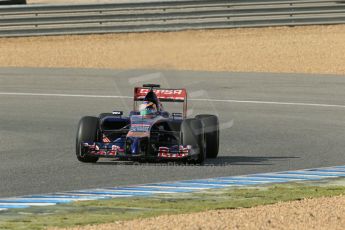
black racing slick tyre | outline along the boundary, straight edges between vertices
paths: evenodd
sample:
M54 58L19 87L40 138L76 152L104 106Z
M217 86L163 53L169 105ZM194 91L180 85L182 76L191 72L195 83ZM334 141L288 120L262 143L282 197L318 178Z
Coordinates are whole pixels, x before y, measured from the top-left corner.
M78 160L85 163L93 163L97 162L99 158L97 157L84 155L81 144L83 142L96 142L97 140L98 133L99 127L99 118L95 117L87 116L81 119L79 123L78 128L76 140L76 155Z
M191 119L187 119L182 122L181 126L182 144L185 145L191 145L193 149L197 148L199 151L197 158L192 160L193 163L202 164L206 158L205 143L204 136L203 125L200 120L192 118Z
M203 123L205 135L206 137L206 154L207 158L216 158L218 154L219 150L219 121L217 116L213 115L210 115L205 114L201 115L197 115L195 118L199 120Z

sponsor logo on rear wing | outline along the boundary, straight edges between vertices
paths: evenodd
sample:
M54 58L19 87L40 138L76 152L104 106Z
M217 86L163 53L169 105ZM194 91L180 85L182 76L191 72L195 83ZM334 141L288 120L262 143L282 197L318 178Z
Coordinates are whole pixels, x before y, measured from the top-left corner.
M186 89L153 89L153 90L157 96L160 101L165 101L182 102L186 101L187 95ZM144 100L145 97L150 90L149 88L137 87L136 87L134 91L134 99L135 101L139 101Z

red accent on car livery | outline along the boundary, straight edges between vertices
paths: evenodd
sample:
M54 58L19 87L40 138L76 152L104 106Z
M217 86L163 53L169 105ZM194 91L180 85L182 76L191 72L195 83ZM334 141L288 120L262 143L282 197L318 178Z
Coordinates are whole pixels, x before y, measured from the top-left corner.
M89 154L103 156L118 156L116 155L120 152L124 152L124 149L116 145L112 145L111 148L111 150L101 149L100 148L98 145L94 144L90 145L86 143L84 143L83 146L88 148Z
M171 150L167 147L159 147L159 150L158 157L167 158L182 158L187 157L189 152L189 148L187 147L180 146L179 148L179 152L178 153L174 152L168 152Z
M185 101L187 96L187 93L185 89L153 89L154 92L158 98L159 99L162 101L170 100L175 101ZM147 93L151 90L147 88L137 87L136 86L134 96L134 100L143 100L147 94Z
M104 135L103 136L103 142L106 143L110 143L111 142L109 138Z

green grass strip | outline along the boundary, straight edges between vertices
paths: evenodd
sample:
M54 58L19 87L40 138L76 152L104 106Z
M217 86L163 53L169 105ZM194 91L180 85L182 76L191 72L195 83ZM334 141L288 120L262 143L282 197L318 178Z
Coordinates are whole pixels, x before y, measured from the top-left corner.
M108 223L120 220L128 220L138 218L144 218L156 216L164 214L172 214L187 213L219 209L251 208L260 205L273 204L282 201L290 201L308 198L327 197L339 195L345 195L344 179L332 184L305 184L301 183L283 184L242 189L236 189L232 188L217 190L209 190L197 193L186 193L163 195L145 198L126 198L95 201L84 201L61 205L42 207L36 207L25 209L15 209L0 213L0 229L42 229L53 226L58 227L70 227L80 225Z

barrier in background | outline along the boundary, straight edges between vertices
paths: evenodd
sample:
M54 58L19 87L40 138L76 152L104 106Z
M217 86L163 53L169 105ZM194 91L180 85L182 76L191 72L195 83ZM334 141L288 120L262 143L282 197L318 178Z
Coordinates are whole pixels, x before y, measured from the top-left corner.
M27 4L26 0L0 0L0 5L6 5L21 4Z
M63 5L46 5L0 6L0 37L79 34L159 31L174 31L190 29L205 29L251 27L282 26L341 24L345 22L345 0L337 1L321 0L215 0L163 0L159 1L147 1L105 4Z

